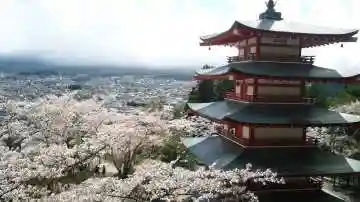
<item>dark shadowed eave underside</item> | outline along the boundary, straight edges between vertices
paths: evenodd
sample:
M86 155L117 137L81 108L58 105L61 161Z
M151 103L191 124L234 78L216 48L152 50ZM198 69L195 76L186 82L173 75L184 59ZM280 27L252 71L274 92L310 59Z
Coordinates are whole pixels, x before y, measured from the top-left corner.
M360 116L341 113L318 107L312 105L296 104L265 104L241 102L226 101L222 101L207 103L188 103L190 110L201 116L217 121L228 120L240 123L264 125L276 125L323 126L356 124L360 123Z
M352 41L356 41L356 38L351 37L359 32L355 29L346 29L329 27L319 26L307 24L296 22L288 22L284 20L278 20L262 19L264 20L248 21L235 21L231 27L231 28L226 31L217 34L213 34L200 37L202 41L201 45L213 45L227 37L232 37L237 36L235 30L258 31L266 33L279 33L295 35L300 35L309 37L316 36L340 37L342 42ZM234 38L234 41L228 41L231 42L236 42L240 39L239 35L238 38Z
M260 202L313 202L345 202L345 201L329 194L321 190L310 190L308 191L295 191L277 192L273 192L259 193L255 194L258 196Z
M327 79L331 80L352 79L356 79L360 74L348 75L342 74L335 70L316 66L311 64L299 63L282 62L262 61L245 61L243 62L236 62L228 64L227 65L204 70L200 70L196 72L196 77L207 76L220 76L225 75L229 73L238 73L246 75L256 76L271 77L277 78L310 79L308 80L317 79Z
M210 136L208 137L184 138L183 137L182 142L188 149L192 153L201 161L207 165L212 166L216 169L221 169L228 170L238 168L240 169L245 168L246 164L251 163L254 169L265 169L269 168L280 176L318 176L341 175L347 175L356 173L360 173L360 161L343 157L345 156L336 155L330 152L323 151L316 147L296 148L266 148L244 149L233 143L219 136Z

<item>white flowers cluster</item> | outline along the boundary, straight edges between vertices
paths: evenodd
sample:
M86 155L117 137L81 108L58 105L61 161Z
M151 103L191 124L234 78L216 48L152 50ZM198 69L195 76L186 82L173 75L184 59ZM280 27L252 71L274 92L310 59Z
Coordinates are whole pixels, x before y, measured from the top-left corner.
M98 178L92 177L79 184L63 183L59 180L84 168L91 169L100 162L105 154L110 155L119 175L123 178L130 173L132 168L135 164L136 155L140 153L151 152L153 147L161 144L165 136L173 133L208 135L215 132L216 125L202 118L187 119L183 118L171 120L162 118L162 113L143 111L133 108L120 112L105 108L101 101L91 100L75 101L71 95L62 97L51 96L32 104L9 103L7 109L10 116L8 120L1 122L0 131L0 199L9 200L25 200L40 198L46 201L118 201L123 198L136 198L141 200L162 199L174 199L180 196L194 197L198 199L205 198L233 197L238 198L247 197L248 200L255 200L254 195L247 191L245 183L249 178L255 178L261 182L279 182L275 175L271 171L259 172L253 172L249 169L228 171L210 170L203 169L191 171L158 161L147 160L135 168L135 172L125 179L120 179L116 177ZM170 111L165 107L166 113Z
M209 121L209 120L202 117L194 116L191 117L178 119L175 119L167 122L169 130L173 133L177 133L177 134L181 133L184 136L197 136L195 137L208 136L217 133L216 126L219 124Z
M359 153L358 146L358 135L360 130L356 128L338 127L327 127L329 128L321 127L317 127L315 128L309 128L307 134L308 136L317 138L320 145L321 146L334 152L341 153L350 156L354 153ZM351 103L333 108L332 110L342 113L360 115L360 101L356 101Z
M162 162L151 160L147 160L137 167L135 173L126 179L120 180L112 178L94 179L90 179L80 185L74 186L71 190L45 198L49 201L93 201L100 198L106 201L118 201L125 198L134 199L141 201L159 200L168 201L175 201L180 196L185 196L191 199L219 199L224 198L231 199L246 199L246 201L256 201L256 196L246 189L246 183L248 179L261 179L262 182L268 182L283 183L283 179L278 179L275 174L269 171L261 172L259 171L253 172L249 169L228 171L214 170L207 170L201 169L192 171L179 167L174 168L170 165Z

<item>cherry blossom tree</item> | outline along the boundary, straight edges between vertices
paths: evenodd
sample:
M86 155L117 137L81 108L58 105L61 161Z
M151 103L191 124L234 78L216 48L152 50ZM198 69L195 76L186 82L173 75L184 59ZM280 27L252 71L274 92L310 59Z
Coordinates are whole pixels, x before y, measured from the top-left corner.
M180 167L173 167L172 163L168 164L159 161L147 160L137 167L135 173L126 179L106 178L95 181L91 179L66 191L59 194L45 198L50 201L95 201L101 199L105 201L118 201L121 199L133 199L137 201L175 201L181 197L188 200L209 200L213 199L217 201L221 199L241 201L257 201L257 197L252 192L247 189L247 181L253 180L259 183L264 183L268 182L277 183L283 183L283 180L276 177L276 175L269 170L262 172L259 171L253 172L250 165L245 169L241 170L237 169L229 171L225 171L209 169L210 170L200 169L195 171L191 171Z
M142 110L138 108L127 108L120 112L106 108L101 100L92 99L76 101L71 94L63 97L49 96L34 103L23 103L9 102L6 107L8 119L1 123L0 138L0 198L6 200L18 200L43 199L47 201L118 201L124 198L132 198L140 201L157 200L174 200L181 196L197 199L210 199L233 198L249 201L253 201L257 198L245 187L250 179L264 182L283 182L275 174L268 170L263 172L253 171L249 167L242 170L223 171L210 169L201 169L193 171L174 166L181 156L169 163L148 159L136 164L139 155L153 152L158 147L162 145L166 136L187 132L185 136L208 127L208 131L213 131L214 125L200 118L187 120L183 118L173 119L163 115L172 111L166 107L162 107L157 110ZM73 183L68 180L75 179L80 172L87 171L92 172L94 167L102 161L105 154L109 156L117 171L115 176L105 177L88 175L83 182Z

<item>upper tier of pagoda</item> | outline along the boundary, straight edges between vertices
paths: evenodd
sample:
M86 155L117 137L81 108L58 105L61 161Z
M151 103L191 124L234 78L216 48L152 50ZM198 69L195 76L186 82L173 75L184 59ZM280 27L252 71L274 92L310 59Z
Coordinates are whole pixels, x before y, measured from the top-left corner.
M233 62L226 65L212 68L197 70L194 79L198 80L227 79L237 80L249 78L292 80L303 80L309 82L323 82L346 83L358 83L360 82L359 78L360 74L353 74L340 72L336 70L317 66L308 63L292 62L263 61L262 61L244 61L240 62Z
M272 0L267 3L267 10L263 13L261 13L258 20L252 21L235 21L229 29L220 33L213 34L200 37L201 41L200 46L225 45L233 45L243 40L258 36L269 36L273 38L284 38L299 39L302 48L305 48L341 42L354 42L358 39L354 35L358 33L358 29L344 29L319 26L295 22L289 22L283 19L280 12L276 12L274 8L275 6Z

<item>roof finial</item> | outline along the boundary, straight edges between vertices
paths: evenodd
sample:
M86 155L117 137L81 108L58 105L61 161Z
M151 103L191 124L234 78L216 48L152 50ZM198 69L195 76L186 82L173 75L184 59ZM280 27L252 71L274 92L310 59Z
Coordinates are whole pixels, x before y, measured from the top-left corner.
M267 3L265 3L267 7L268 10L275 11L275 9L274 9L276 4L273 0L269 0Z
M282 12L276 12L275 9L276 4L273 0L269 0L267 1L269 2L265 3L267 7L267 10L259 15L259 19L261 20L265 19L272 20L282 20L281 13Z

